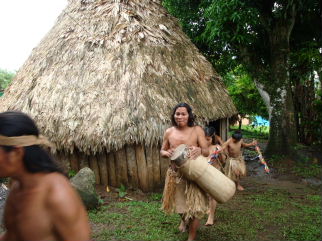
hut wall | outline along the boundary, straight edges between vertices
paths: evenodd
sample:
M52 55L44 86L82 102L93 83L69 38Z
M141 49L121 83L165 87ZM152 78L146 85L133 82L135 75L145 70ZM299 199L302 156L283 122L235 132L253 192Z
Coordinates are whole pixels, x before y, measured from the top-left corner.
M229 138L228 134L229 128L229 122L228 118L223 118L225 119L220 119L220 135L223 141L225 141Z
M146 147L143 145L126 145L125 147L114 152L104 153L100 153L96 155L87 155L80 153L67 154L62 152L56 154L55 157L66 173L70 170L78 171L80 169L84 167L90 167L93 171L95 175L96 184L108 185L114 187L120 187L122 184L128 188L138 188L145 192L157 190L163 186L165 179L165 174L169 165L168 159L162 158L160 155L160 145Z

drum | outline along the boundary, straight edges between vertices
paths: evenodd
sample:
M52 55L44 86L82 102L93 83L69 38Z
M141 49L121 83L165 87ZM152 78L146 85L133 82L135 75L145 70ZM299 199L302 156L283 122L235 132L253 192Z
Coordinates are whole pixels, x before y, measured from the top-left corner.
M200 156L193 160L189 158L189 150L187 145L181 144L175 149L174 153L170 158L176 165L184 177L189 180L194 182L202 189L213 197L217 202L222 203L226 202L233 197L236 190L235 183L221 172L214 167L208 163L208 157Z

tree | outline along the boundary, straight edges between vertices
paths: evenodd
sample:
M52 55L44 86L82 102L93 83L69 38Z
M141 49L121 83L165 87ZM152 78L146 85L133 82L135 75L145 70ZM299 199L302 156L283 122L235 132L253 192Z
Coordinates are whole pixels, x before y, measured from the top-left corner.
M198 32L191 33L196 27L189 29L188 34L206 55L207 57L218 59L212 61L215 65L227 67L234 67L233 63L242 64L252 78L267 107L270 118L270 135L268 145L266 150L267 154L291 154L297 139L297 134L291 81L289 73L290 47L290 39L295 23L297 14L317 3L317 0L303 1L299 0L291 1L282 0L276 1L269 0L265 1L218 0L214 1L207 0L191 1L185 0L187 3L178 8L179 0L164 0L165 4L171 13L180 18L186 12L188 17L192 15L192 11L188 3L192 2L200 7L195 10L195 16L202 16L198 22L194 18L184 19L187 25L198 25Z
M6 70L0 69L0 96L2 95L4 90L10 83L15 75L15 73L10 72Z
M268 118L268 113L265 107L265 105L254 84L252 80L245 70L240 65L233 70L229 72L223 76L224 81L228 88L229 93L232 98L235 105L238 111L240 118L234 120L239 122L239 129L241 129L241 123L242 119L249 115L259 115L265 118Z

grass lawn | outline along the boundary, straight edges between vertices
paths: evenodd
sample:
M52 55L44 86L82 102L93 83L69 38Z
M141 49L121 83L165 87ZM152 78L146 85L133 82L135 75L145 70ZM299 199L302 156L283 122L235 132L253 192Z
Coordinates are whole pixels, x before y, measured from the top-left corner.
M202 225L198 234L198 240L312 240L321 240L321 197L319 191L299 183L295 183L288 181L268 180L259 180L253 177L247 177L243 183L247 190L237 193L229 202L219 205L216 214L216 222L214 226L210 227L203 226L206 220L202 219ZM165 215L160 209L161 193L154 193L152 194L147 194L143 200L130 201L125 199L116 198L103 205L99 210L91 211L89 214L93 230L93 236L94 240L186 240L187 234L180 233L176 230L180 220L178 215ZM116 195L116 193L109 195Z
M219 241L238 240L261 240L322 240L321 229L321 190L302 183L300 178L309 177L319 177L321 173L321 165L311 160L299 163L295 162L290 163L283 161L281 157L275 157L268 161L269 166L275 169L279 174L273 178L268 176L249 176L241 180L246 190L241 192L237 192L231 200L224 204L219 204L215 216L215 225L211 227L205 227L206 217L202 220L198 235L196 240L215 240ZM179 233L177 228L180 221L179 215L165 215L160 209L162 196L161 192L146 194L135 192L127 191L127 198L121 198L116 190L106 193L103 186L101 192L104 203L100 209L89 212L93 233L93 240L187 240L187 233ZM265 145L268 137L268 130L248 127L243 126L243 134L245 139L255 138ZM255 151L248 150L248 155L257 155Z

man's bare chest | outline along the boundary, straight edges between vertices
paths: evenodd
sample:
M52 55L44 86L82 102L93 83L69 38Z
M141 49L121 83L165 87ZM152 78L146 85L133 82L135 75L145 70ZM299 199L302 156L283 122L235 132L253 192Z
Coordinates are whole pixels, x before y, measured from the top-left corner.
M20 238L31 240L40 240L48 236L48 234L52 228L50 222L49 215L42 196L35 194L28 194L26 195L13 195L9 196L6 205L4 215L4 221L8 234L16 239L22 239Z
M197 136L192 133L183 133L173 132L169 137L170 148L174 148L181 144L185 144L189 146L197 146L198 141L197 140Z

